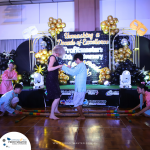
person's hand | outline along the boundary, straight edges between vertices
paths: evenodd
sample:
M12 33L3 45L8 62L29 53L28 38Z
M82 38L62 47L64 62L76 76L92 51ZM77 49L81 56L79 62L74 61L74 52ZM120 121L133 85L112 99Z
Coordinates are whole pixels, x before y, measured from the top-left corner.
M13 77L15 78L12 78L12 80L17 80L17 77Z
M71 66L69 65L66 67L71 68Z
M19 110L25 111L27 109L22 108Z
M16 110L14 112L15 114L19 114L20 111Z
M139 113L135 113L135 116L139 116L140 114Z

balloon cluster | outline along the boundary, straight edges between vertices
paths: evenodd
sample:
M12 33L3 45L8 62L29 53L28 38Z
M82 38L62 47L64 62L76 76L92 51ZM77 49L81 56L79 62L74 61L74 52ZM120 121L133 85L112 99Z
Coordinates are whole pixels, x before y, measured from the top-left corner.
M105 68L100 69L100 71L98 83L102 85L103 83L104 85L104 81L109 80L110 80L111 76L110 75L110 69L107 67L103 67Z
M49 19L48 25L50 28L49 27L48 31L51 35L53 38L58 34L64 30L62 29L66 27L66 25L63 21L62 23L62 19L58 18L59 19L53 19L55 18L51 17Z
M59 79L59 83L63 85L67 84L68 79L69 81L69 76L63 73L65 72L61 70L59 70L59 74L58 79Z
M124 62L119 62L119 65L115 71L115 73L114 71L111 75L111 80L112 78L111 83L112 84L119 84L120 79L120 75L122 75L122 72L126 70L128 70L130 72L131 78L131 84L134 85L137 83L144 81L145 76L140 70L137 66L136 68L136 64L132 64L134 63L128 59Z
M5 70L8 68L8 63L11 58L13 61L16 55L16 51L15 50L11 50L11 52L7 52L5 51L2 53L0 53L0 70L4 71Z
M51 54L52 54L52 50L48 51L46 50L48 49L42 49L44 50L39 50L39 52L35 54L36 62L37 65L42 64L47 64L48 63L48 59Z
M119 32L119 29L118 29L116 24L119 22L117 18L113 18L113 16L109 15L107 18L107 20L101 22L100 27L101 25L101 29L102 29L104 34L108 34L109 32L109 27L110 29L110 35L114 35Z
M119 50L115 49L114 52L114 56L115 62L123 62L127 60L128 59L130 59L131 62L132 60L132 58L130 58L130 57L132 53L132 52L127 45L122 48L119 48Z
M23 73L17 77L19 81L19 82L23 82L23 85L27 85L26 86L30 85L30 73L29 72L23 71Z

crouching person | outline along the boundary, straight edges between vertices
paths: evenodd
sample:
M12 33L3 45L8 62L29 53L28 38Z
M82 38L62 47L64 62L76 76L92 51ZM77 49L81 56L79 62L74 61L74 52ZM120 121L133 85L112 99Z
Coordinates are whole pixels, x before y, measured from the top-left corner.
M18 95L19 94L20 94L23 88L24 87L20 84L16 84L14 87L14 89L4 94L0 99L0 110L2 113L0 116L4 116L2 115L7 114L10 116L16 116L14 115L19 114L19 111L24 110L21 106L18 105L19 100Z

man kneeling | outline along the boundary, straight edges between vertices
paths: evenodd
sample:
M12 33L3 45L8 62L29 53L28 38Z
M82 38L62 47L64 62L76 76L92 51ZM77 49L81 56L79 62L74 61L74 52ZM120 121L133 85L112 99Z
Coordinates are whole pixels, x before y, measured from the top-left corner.
M2 113L0 116L4 116L2 115L7 114L11 116L16 116L14 115L16 114L20 114L19 113L20 110L24 110L21 106L17 105L19 101L18 94L20 94L23 88L24 87L20 84L16 84L14 87L14 90L12 90L4 94L0 99L0 110ZM12 113L16 113L14 114Z

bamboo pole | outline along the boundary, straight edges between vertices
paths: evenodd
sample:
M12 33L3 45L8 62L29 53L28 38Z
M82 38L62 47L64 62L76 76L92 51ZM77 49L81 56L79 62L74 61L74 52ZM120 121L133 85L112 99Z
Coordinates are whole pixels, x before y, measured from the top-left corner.
M83 109L83 113L135 113L135 110L131 111L133 110L86 110L84 111ZM33 112L42 113L49 112L50 114L50 110L25 110L21 112ZM61 113L77 113L77 111L71 110L62 110Z
M84 114L84 116L89 117L114 117L125 116L123 117L130 116L135 116L135 114ZM19 114L35 116L48 116L51 114L49 113L41 113L27 112L20 112ZM80 115L76 113L74 114L62 113L64 114L56 114L56 116L61 117L77 117Z

